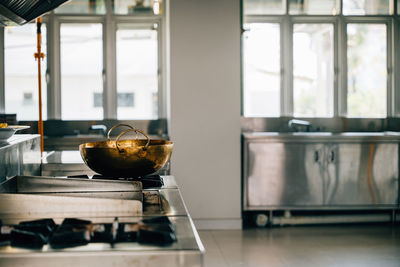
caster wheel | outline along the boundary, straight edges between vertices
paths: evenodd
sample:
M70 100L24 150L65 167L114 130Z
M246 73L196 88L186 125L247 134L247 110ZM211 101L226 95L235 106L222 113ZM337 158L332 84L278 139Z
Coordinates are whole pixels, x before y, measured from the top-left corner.
M254 219L254 223L255 223L257 227L265 227L268 223L268 216L262 213L255 215Z

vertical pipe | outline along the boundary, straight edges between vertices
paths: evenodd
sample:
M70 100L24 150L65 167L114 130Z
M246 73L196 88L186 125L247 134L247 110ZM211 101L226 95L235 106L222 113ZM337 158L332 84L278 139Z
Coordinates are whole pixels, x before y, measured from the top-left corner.
M44 150L43 131L42 109L42 103L41 72L41 61L44 57L44 55L41 51L41 28L42 20L40 16L36 21L37 27L37 53L33 54L38 63L38 90L39 110L38 131L39 135L40 133L41 147L42 154Z
M3 27L0 27L0 113L5 113L5 71L4 62L5 62L4 55L5 57L4 49L5 45L4 44L5 39L4 37L5 31Z

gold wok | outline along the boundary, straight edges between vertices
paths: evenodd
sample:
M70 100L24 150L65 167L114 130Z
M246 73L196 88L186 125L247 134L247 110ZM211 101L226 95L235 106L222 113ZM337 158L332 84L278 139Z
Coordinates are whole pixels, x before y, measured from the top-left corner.
M173 142L165 140L150 140L146 134L140 130L136 129L128 129L123 132L114 140L81 144L79 148L81 156L88 167L99 174L109 177L136 177L151 174L162 168L169 161L173 148ZM119 140L121 136L132 131L143 134L148 140L137 139L135 140ZM110 129L109 134L116 126Z

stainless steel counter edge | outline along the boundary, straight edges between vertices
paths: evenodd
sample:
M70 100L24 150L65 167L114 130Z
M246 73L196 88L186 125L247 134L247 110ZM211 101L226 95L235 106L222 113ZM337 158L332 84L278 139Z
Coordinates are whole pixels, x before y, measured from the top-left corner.
M268 132L252 132L250 133L244 133L242 134L245 139L257 142L305 142L309 143L322 142L326 143L335 142L391 142L400 143L400 133L396 132L370 132L366 133L358 132L334 133L328 132L300 132L290 133Z
M170 217L176 228L178 242L166 247L161 247L149 245L144 245L125 243L116 243L114 248L110 248L109 244L95 243L80 247L58 250L53 250L46 245L42 250L36 250L8 247L3 247L0 251L0 266L34 266L183 266L203 266L203 260L204 248L199 238L196 230L190 217Z
M40 137L40 135L36 134L15 134L7 140L1 140L0 143L0 150L7 148L25 141Z
M83 255L80 253L55 253L44 255L39 253L26 255L0 255L0 266L28 266L32 267L55 266L71 267L82 266L94 266L98 267L119 266L166 266L189 267L198 267L203 266L203 254L199 255L199 253L195 251L185 251L173 253L166 251L142 251L138 252L122 251L109 251L105 252L88 252Z

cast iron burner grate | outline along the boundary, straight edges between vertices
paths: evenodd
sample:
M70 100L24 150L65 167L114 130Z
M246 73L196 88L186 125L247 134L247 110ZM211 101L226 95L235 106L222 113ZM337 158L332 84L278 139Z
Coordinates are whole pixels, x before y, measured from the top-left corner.
M131 178L122 178L107 176L97 174L92 176L91 179L96 179L115 180L123 180L134 181L138 181L142 182L143 189L162 187L164 184L163 178L159 175L150 175L141 177ZM82 174L84 175L79 175L67 176L67 178L85 178L90 179L88 175Z
M60 249L87 245L90 243L109 243L113 248L115 243L126 242L137 242L140 244L147 244L163 246L170 245L177 241L175 231L175 227L168 217L164 216L143 219L138 222L126 223L119 223L117 216L112 223L93 223L88 220L84 220L77 218L65 218L61 224L57 225L52 218L48 218L31 221L27 221L21 222L17 225L3 225L0 219L0 247L10 245L16 247L20 247L34 249L41 249L46 244L55 249Z

